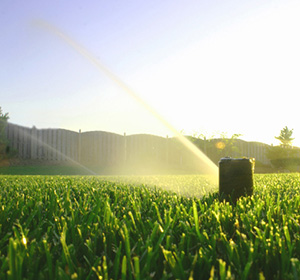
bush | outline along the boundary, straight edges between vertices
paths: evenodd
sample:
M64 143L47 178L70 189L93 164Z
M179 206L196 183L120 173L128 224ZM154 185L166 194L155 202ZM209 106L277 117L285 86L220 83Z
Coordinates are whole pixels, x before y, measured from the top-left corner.
M276 168L293 169L297 168L295 167L300 167L300 158L298 157L292 157L288 158L281 158L273 159L270 161L272 165Z

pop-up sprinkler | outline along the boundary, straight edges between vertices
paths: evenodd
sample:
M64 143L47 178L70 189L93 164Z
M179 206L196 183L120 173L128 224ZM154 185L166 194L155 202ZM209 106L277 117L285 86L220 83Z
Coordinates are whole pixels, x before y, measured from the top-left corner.
M236 159L228 157L224 157L219 162L219 194L221 198L225 198L226 201L231 201L234 203L242 196L249 196L253 194L253 175L254 171L255 159L253 158L240 158Z

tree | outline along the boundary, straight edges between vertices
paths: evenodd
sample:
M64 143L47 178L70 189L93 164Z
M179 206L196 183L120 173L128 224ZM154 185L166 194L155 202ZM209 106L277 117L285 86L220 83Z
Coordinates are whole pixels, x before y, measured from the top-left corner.
M281 142L281 146L284 147L291 147L292 145L292 141L295 139L291 137L293 133L293 129L288 129L288 128L286 125L281 131L279 136L275 138Z
M224 132L220 134L220 139L215 145L215 146L217 149L218 154L220 158L222 157L229 156L233 157L239 154L239 148L234 144L236 144L236 140L243 134L238 134L236 133L234 134L230 137L228 137L226 133L225 134Z
M295 148L292 147L292 142L294 139L293 137L292 139L293 129L289 129L286 125L281 131L279 137L274 137L282 143L278 146L271 146L267 149L266 154L267 157L270 161L273 166L280 169L286 169L293 170L300 164L299 149Z
M208 152L213 145L213 143L211 142L214 137L214 135L208 136L202 133L199 133L195 132L191 138L190 136L190 140L207 155Z
M198 133L194 133L194 135L190 138L198 148L204 152L213 162L217 164L219 162L220 158L227 156L232 156L230 157L238 156L240 153L239 149L236 144L236 140L242 135L240 134L234 134L230 137L228 137L226 133L222 132L224 133L220 133L220 137L216 139L214 135L208 137L204 134Z
M7 122L9 118L8 113L3 114L1 106L0 108L0 159L3 158L6 152L6 149L8 142L5 132L5 129L7 125Z

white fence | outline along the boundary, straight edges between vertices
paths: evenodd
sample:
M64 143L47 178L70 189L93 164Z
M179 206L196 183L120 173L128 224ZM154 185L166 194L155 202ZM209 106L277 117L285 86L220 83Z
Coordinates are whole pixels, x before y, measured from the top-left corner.
M51 161L73 161L86 163L87 162L96 163L105 165L120 162L156 161L170 163L182 163L185 157L184 152L179 143L175 138L162 137L151 135L135 135L125 136L107 132L97 131L80 133L62 129L40 129L23 127L15 124L8 123L6 130L6 134L11 148L17 151L19 159L27 159ZM241 156L252 157L265 164L270 163L265 154L268 145L256 142L248 142L241 140L237 140L235 145L238 149L238 154L233 154L228 156Z

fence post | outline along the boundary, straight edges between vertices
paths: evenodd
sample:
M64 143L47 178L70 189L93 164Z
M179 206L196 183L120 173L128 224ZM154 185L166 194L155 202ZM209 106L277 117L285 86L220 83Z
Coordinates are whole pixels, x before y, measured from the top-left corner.
M167 134L166 139L166 163L168 166L169 162L169 138Z
M53 129L52 132L52 148L53 156L53 160L57 161L58 158L57 157L58 152L57 145L57 129Z
M81 129L79 129L78 140L78 161L80 164L81 160Z
M31 130L31 153L30 158L35 160L36 158L37 160L37 130L35 126L33 126Z
M52 147L52 136L51 129L48 128L47 131L46 137L47 157L48 162L50 160L51 162L52 158L52 154L53 155L51 147Z
M124 163L126 163L127 159L127 143L126 132L124 132L124 148L123 146L124 152Z

